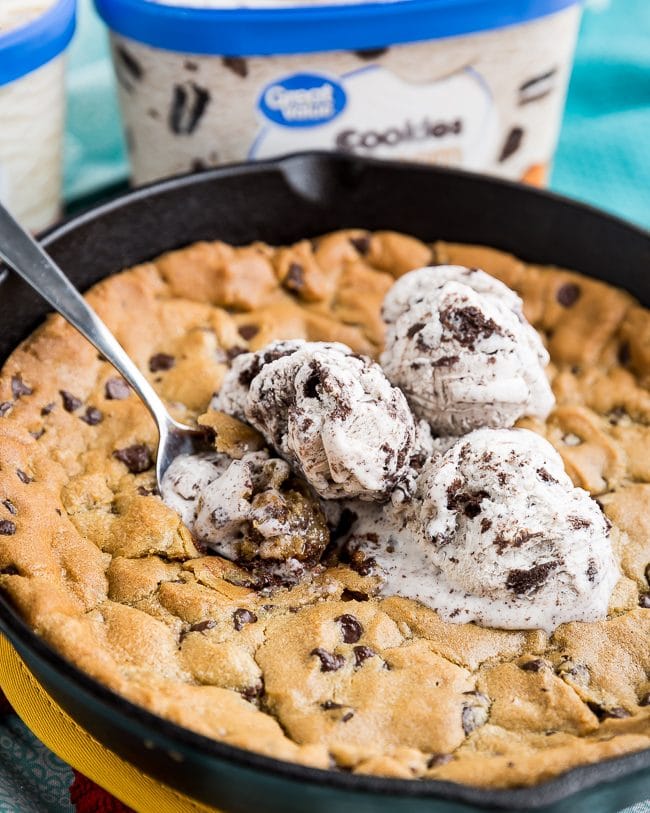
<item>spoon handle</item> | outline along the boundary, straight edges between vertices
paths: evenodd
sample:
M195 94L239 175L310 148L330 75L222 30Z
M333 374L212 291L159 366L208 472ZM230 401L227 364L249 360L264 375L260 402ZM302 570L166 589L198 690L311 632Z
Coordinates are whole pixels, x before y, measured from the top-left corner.
M28 232L21 227L5 208L0 205L0 258L30 285L59 313L81 333L116 369L138 394L150 411L160 430L171 423L167 410L155 391L112 334L60 269Z

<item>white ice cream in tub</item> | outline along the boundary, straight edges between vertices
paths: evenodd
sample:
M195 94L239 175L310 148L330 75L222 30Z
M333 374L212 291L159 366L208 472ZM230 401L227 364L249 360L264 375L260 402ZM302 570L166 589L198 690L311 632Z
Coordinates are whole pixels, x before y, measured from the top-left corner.
M255 0L96 0L97 8L111 29L112 49L135 183L226 162L259 159L307 149L337 150L365 156L458 166L511 178L542 183L556 146L580 15L578 0L391 0L364 3Z
M9 208L22 223L33 230L43 229L57 218L60 208L62 144L65 106L64 95L64 52L73 34L75 25L75 0L1 0L0 5L0 110L2 117L0 132L0 201Z

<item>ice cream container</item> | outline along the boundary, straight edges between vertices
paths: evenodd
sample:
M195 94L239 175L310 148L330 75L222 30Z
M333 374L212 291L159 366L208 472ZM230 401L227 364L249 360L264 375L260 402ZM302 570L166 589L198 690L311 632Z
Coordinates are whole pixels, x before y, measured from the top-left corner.
M64 113L64 52L72 37L75 26L75 0L1 0L0 5L0 141L0 199L24 225L33 230L40 230L53 222L59 214L61 191L61 168Z
M578 0L389 0L360 3L271 0L94 0L111 31L112 51L135 183L227 162L260 159L308 149L336 150L354 155L456 166L543 184L556 144L580 17Z

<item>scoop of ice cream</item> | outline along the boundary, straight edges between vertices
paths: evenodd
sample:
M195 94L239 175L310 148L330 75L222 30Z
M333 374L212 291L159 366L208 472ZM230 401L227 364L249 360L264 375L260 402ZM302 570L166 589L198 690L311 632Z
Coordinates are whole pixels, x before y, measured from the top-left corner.
M238 357L224 380L222 390L213 403L216 408L242 417L262 433L268 442L304 476L320 496L327 499L354 497L370 500L385 500L400 482L408 477L411 458L415 450L415 427L414 420L403 393L389 382L380 367L367 357L357 355L344 345L335 343L282 342L269 345L256 353Z
M608 523L596 502L582 489L574 488L557 453L543 438L526 430L501 430L481 429L460 438L448 452L426 464L418 484L418 494L410 513L398 513L385 506L381 514L366 512L354 526L346 547L355 566L378 571L383 581L382 592L415 598L436 609L444 620L457 623L473 621L485 626L514 629L543 629L549 632L567 621L593 621L605 618L609 599L619 575L608 535Z
M399 279L389 291L384 302L382 314L387 326L385 349L380 361L390 381L404 391L415 414L427 420L439 435L460 435L479 427L508 428L525 414L545 419L555 402L544 369L550 359L539 336L524 318L521 299L502 283L479 270L453 266L438 266L410 272Z
M240 460L232 460L224 454L183 455L176 458L166 472L161 485L162 496L165 503L176 510L197 540L221 555L253 571L263 582L274 581L293 583L305 570L318 562L329 540L327 525L319 504L304 482L293 476L287 463L264 452L246 453Z

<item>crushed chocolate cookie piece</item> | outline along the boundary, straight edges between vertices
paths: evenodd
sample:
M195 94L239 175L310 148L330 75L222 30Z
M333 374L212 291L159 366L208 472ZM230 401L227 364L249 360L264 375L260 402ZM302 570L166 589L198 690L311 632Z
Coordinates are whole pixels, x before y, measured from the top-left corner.
M258 325L252 324L245 324L238 327L238 333L244 340L249 341L253 338L258 334L260 329Z
M369 647L364 645L354 646L353 650L355 658L355 666L359 667L367 660L375 656L376 653Z
M536 565L527 570L523 569L513 569L508 572L506 583L506 587L518 595L533 594L541 588L551 572L557 568L559 564L556 560Z
M320 672L330 672L337 671L344 665L345 661L344 657L341 655L328 652L321 647L317 647L310 652L310 656L317 656L320 660L321 663Z
M119 44L115 46L115 53L117 56L121 65L128 73L131 78L136 81L141 80L144 74L144 70L139 62L123 45Z
M368 254L370 247L371 241L370 234L365 236L353 237L350 238L350 242L360 255L365 256Z
M346 613L335 618L335 621L340 624L342 631L344 642L349 644L358 642L363 634L363 627L355 616Z
M432 754L427 761L427 768L430 769L449 763L453 758L451 754Z
M64 408L68 412L74 412L82 406L82 400L65 390L59 390L62 400Z
M470 699L463 705L461 716L461 722L464 733L468 735L472 732L486 723L489 715L489 700L487 696L482 693L477 691L463 693Z
M0 402L0 417L4 417L10 412L13 407L13 403L9 402Z
M150 357L149 362L149 370L153 373L161 371L167 371L173 368L175 364L175 357L172 355L164 353L157 353Z
M519 664L520 668L525 671L538 672L550 665L547 662L541 659L531 659L533 660L528 660L523 663Z
M571 283L565 283L557 290L556 295L557 302L562 306L567 308L573 306L580 296L581 292L580 288L577 284Z
M536 470L540 478L545 482L553 483L557 483L557 480L543 467L541 467Z
M406 334L408 338L412 338L418 333L425 327L425 322L416 322L408 329Z
M15 515L17 515L17 510L14 504L8 499L2 500L2 504L10 514Z
M33 389L24 382L20 374L12 376L11 383L11 388L14 400L17 400L24 396L27 396L33 394Z
M94 426L102 422L103 418L103 413L97 408L92 406L88 406L86 410L84 415L80 416L80 419L89 425Z
M35 481L34 479L21 469L16 469L16 473L19 479L25 484L29 484Z
M211 98L209 91L192 81L174 85L171 105L169 110L168 125L170 130L177 135L191 135L197 128L210 102Z
M511 129L507 136L498 159L501 164L520 149L524 134L523 128L516 126Z
M355 601L364 602L369 600L368 594L362 591L353 590L349 588L344 588L341 594L341 600L346 602L351 601Z
M446 328L457 343L471 351L475 350L476 342L480 339L487 339L494 335L501 336L503 332L500 326L492 319L485 316L479 308L472 306L447 307L441 310L439 316L441 324Z
M46 405L42 408L40 413L42 417L44 417L50 414L55 409L56 403L52 402Z
M105 385L105 397L110 400L123 400L129 397L131 392L131 389L127 382L121 377L115 377L108 380Z
M153 459L149 448L143 444L134 444L132 446L113 451L113 457L124 463L132 474L138 474L149 470L153 464Z
M256 623L258 619L254 613L244 608L239 608L233 612L233 624L236 630L239 631L248 624Z
M10 536L16 534L16 525L12 520L0 520L0 535Z
M238 56L222 57L222 64L235 74L241 78L246 78L248 75L248 64L245 58Z

